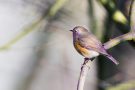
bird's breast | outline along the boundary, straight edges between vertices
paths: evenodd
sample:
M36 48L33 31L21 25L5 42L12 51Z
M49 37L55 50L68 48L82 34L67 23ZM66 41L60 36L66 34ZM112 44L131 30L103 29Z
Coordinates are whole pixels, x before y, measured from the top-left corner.
M90 58L98 56L100 54L98 52L91 50L89 50L82 46L77 42L74 42L74 46L75 48L78 52L79 53L85 57Z

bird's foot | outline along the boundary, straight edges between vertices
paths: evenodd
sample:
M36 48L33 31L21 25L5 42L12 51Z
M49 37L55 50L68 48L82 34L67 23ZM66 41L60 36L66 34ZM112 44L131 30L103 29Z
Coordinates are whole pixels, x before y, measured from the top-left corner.
M84 63L82 65L81 69L82 71L83 67L88 66L86 67L90 67L86 64L89 62L90 58L84 58Z
M90 59L92 61L96 58L94 57L92 58L84 58L85 61L89 61Z
M84 62L82 66L82 67L86 65L87 67L87 63L89 62L89 60L93 61L95 58L96 57L92 58L84 58ZM89 66L88 65L88 67L89 67Z
M83 65L84 65L91 59L89 58L84 58L84 60L85 60Z

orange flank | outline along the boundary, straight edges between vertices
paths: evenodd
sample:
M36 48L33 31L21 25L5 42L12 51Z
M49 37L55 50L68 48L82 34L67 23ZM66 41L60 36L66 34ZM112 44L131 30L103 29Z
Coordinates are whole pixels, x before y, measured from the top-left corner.
M75 41L74 46L78 52L82 55L86 57L89 57L90 55L90 51L87 49L83 47L77 42L76 43Z

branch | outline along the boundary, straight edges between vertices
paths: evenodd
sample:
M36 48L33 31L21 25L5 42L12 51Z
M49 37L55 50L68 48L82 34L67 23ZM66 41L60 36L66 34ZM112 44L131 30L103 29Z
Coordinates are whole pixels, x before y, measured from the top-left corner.
M84 85L86 76L88 72L88 71L90 68L90 67L92 60L88 60L84 59L84 62L81 68L80 74L77 86L77 90L83 90Z
M105 50L106 49L108 49L113 47L124 41L131 40L133 40L135 37L135 33L129 32L129 33L122 35L108 41L109 42L104 43Z
M91 63L93 59L89 60L85 59L83 64L81 68L80 74L77 87L77 90L83 90L86 76L88 72L88 71L90 68ZM135 33L129 32L129 33L122 35L110 40L111 41L109 41L105 43L104 44L105 49L108 49L113 47L120 43L120 42L129 40L133 40L135 37Z

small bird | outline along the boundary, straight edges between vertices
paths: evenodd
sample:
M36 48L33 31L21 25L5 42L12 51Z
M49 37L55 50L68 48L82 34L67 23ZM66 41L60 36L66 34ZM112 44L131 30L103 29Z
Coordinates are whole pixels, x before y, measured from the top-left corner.
M73 43L75 48L78 52L79 53L83 56L86 58L84 59L89 59L89 60L96 57L100 55L100 54L106 56L108 58L117 65L119 64L119 62L113 58L110 54L108 54L102 43L95 37L97 36L95 36L90 32L88 30L81 26L76 26L73 30L69 30L73 32Z

